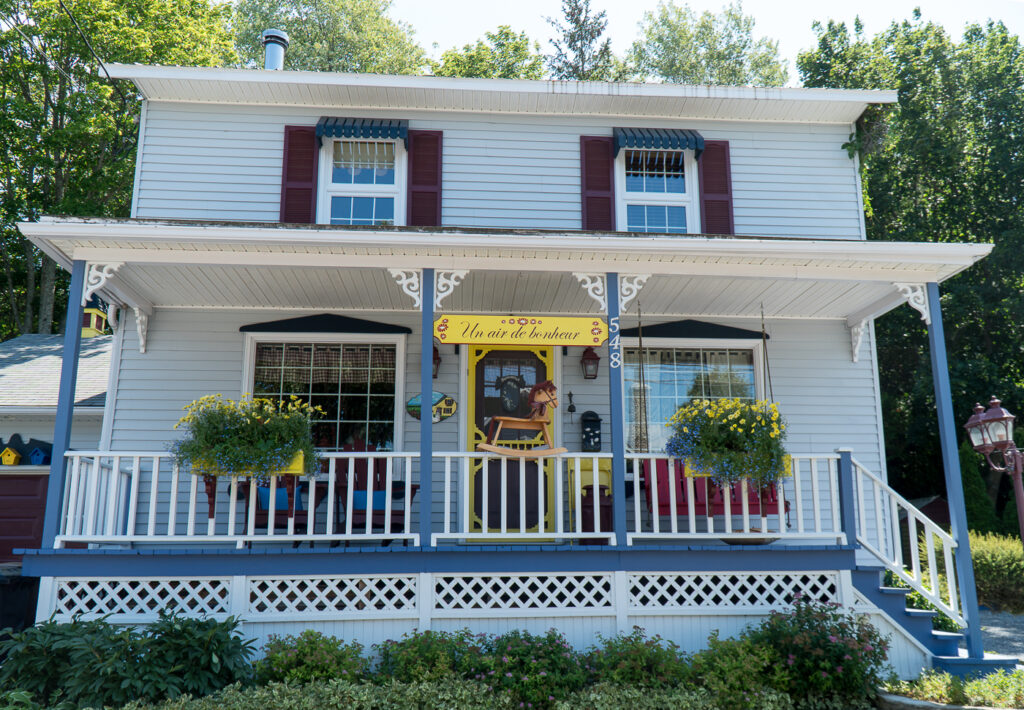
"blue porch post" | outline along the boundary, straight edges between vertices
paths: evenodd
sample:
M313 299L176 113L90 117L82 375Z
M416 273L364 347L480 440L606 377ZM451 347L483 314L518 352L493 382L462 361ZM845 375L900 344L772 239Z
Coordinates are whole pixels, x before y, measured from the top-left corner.
M422 269L421 282L421 363L420 458L420 497L419 530L421 546L431 546L432 486L432 438L433 336L435 277L433 268Z
M77 378L83 309L82 302L86 265L82 260L72 261L71 280L69 287L62 355L62 362L54 436L52 448L42 540L42 549L52 548L57 533L63 498L64 484L65 452L69 449L73 415L75 389Z
M618 273L606 273L606 289L609 335L609 383L612 449L612 481L613 525L617 545L622 546L626 545L627 527L625 493L625 451L623 389L623 358L620 333L620 314Z
M848 546L857 543L857 515L855 497L853 464L852 457L852 450L848 448L840 448L835 451L839 456L840 515L840 529L845 533Z
M966 638L969 655L973 658L983 658L984 654L980 628L977 595L971 555L956 435L957 430L952 409L952 401L938 283L928 282L927 289L930 324L928 330L934 388L938 418L940 441L951 526L951 534L958 546L954 556L963 617L967 623Z

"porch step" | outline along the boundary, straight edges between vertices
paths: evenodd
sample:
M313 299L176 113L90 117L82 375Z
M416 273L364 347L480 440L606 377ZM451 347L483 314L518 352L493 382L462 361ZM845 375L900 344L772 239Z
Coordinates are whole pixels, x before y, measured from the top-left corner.
M928 646L937 657L955 657L959 655L959 647L960 643L965 637L961 633L932 630L932 643Z
M1016 657L991 654L985 654L984 658L968 658L966 650L960 649L956 655L946 656L937 656L933 658L933 668L964 678L989 674L1001 669L1011 673L1017 668L1018 661Z

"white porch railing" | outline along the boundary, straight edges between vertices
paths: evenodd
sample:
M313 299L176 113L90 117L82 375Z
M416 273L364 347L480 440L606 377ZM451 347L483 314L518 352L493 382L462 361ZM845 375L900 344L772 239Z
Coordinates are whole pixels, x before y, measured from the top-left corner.
M181 472L167 452L126 452L68 451L61 520L55 546L59 548L71 543L234 543L239 547L258 542L293 542L406 541L419 545L419 535L412 532L411 504L418 489L412 475L416 454L383 452L335 452L322 454L326 470L311 476L270 478L269 486L259 486L256 480L235 476L219 478L211 491L200 477Z
M789 474L779 484L757 490L746 481L727 487L717 486L709 478L687 476L679 460L653 454L627 454L627 469L632 472L632 525L627 536L628 544L645 539L727 540L738 543L768 539L811 539L842 540L845 532L841 529L838 469L838 455L792 454Z
M954 558L957 545L952 537L899 494L854 459L853 464L857 494L857 539L861 546L873 554L885 567L962 626L966 626L958 598ZM909 566L904 558L904 547L908 551L910 559ZM920 559L922 538L926 559Z
M484 542L589 540L603 544L612 544L614 537L610 517L610 505L599 502L606 497L611 500L610 454L564 454L541 458L511 457L481 452L443 452L434 455L443 462L442 532L432 534L432 544L442 541L463 540Z

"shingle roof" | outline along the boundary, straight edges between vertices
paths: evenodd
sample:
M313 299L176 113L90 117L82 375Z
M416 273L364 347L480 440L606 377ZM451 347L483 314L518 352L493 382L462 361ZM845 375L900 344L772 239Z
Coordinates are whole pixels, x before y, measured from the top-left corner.
M0 407L56 407L62 359L63 336L27 334L0 343ZM84 339L81 344L76 393L76 407L103 407L108 381L112 336L98 336Z

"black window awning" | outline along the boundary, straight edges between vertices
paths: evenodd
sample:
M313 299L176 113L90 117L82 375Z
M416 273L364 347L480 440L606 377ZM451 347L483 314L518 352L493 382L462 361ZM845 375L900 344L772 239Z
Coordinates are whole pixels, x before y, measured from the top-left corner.
M244 325L239 328L239 332L272 333L349 333L372 334L409 334L413 331L407 327L354 318L335 314L326 313L315 315L303 316L280 320Z
M322 144L322 137L339 138L373 138L393 140L401 139L408 149L408 121L403 119L369 119L353 118L321 117L316 126L316 133L318 145Z
M616 157L622 148L636 148L678 150L690 149L694 150L695 158L699 158L704 149L705 141L698 131L686 129L626 128L613 128L614 150Z

